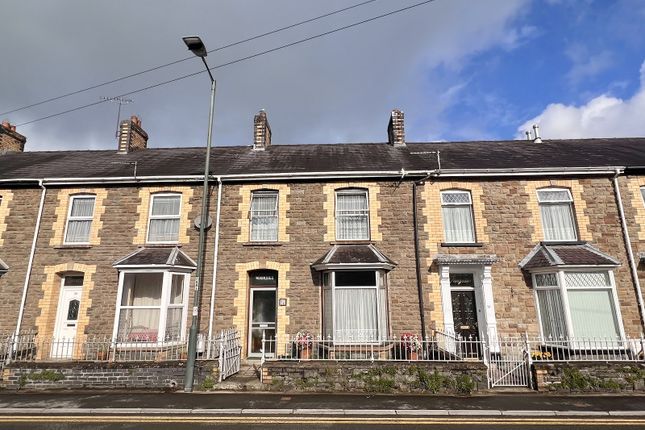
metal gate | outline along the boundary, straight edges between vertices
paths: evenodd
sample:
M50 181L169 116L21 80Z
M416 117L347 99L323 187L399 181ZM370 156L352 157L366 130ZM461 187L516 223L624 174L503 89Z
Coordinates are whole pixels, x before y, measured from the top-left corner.
M220 341L219 368L219 382L221 382L228 377L239 372L241 363L241 355L240 336L237 330L233 329L221 330Z
M488 345L488 378L490 387L531 387L531 360L527 340L524 338L518 337L514 338L498 339Z

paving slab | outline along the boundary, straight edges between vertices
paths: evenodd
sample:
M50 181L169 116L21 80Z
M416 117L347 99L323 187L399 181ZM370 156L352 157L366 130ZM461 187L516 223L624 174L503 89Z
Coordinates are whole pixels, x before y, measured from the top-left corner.
M289 415L293 414L293 409L242 409L241 414L252 414L259 415L263 414L272 415Z
M409 416L449 416L448 410L439 410L417 409L400 409L396 410L396 415Z
M344 409L345 415L396 415L395 410L389 409Z
M501 410L503 416L556 416L556 411L548 410Z
M572 410L568 411L554 411L556 412L556 416L607 416L609 415L608 411L581 411Z
M238 415L242 413L242 408L234 409L236 408L222 409L207 409L192 409L191 414L197 415L202 414L206 415L207 414L212 415L210 414L219 415L219 414L226 415Z
M342 409L295 409L294 412L295 415L344 415L345 411Z
M500 410L482 410L464 409L459 410L448 410L448 415L453 416L501 416L502 414Z

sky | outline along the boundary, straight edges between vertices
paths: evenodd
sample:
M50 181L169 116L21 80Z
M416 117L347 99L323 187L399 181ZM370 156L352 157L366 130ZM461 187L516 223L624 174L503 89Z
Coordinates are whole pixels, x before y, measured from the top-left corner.
M395 107L405 111L406 141L433 141L521 139L534 122L539 124L543 139L562 138L645 136L645 0L435 0L391 15L243 61L233 61L416 4L423 0L373 0L344 12L208 54L207 61L213 70L217 83L213 145L252 145L253 116L261 109L266 110L272 130L272 144L386 142L389 113ZM89 2L85 0L4 0L2 9L3 23L0 27L0 119L9 121L28 138L26 150L91 149L116 149L117 103L97 102L203 70L203 64L188 52L180 37L197 34L211 50L366 1L364 0L272 0L183 0L152 0ZM125 96L134 102L122 106L121 119L137 114L150 137L148 147L204 146L206 140L210 82L205 72L191 77ZM26 109L13 110L184 58L188 59L158 70ZM94 103L89 107L46 119L41 118Z

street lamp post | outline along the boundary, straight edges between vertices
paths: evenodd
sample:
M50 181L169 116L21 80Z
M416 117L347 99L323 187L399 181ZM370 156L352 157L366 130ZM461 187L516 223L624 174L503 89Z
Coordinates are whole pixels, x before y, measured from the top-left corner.
M199 322L198 317L200 305L201 292L203 284L203 275L204 257L206 234L205 234L208 217L209 179L210 157L212 138L212 131L214 111L214 104L216 88L216 83L205 59L207 55L207 51L204 44L198 36L183 37L183 41L191 52L201 59L205 66L211 81L210 104L207 144L204 171L203 189L201 214L199 226L199 237L197 265L197 269L194 287L194 305L192 311L192 320L189 333L188 352L184 385L184 391L188 392L192 392L194 383L194 373L196 357L198 328Z

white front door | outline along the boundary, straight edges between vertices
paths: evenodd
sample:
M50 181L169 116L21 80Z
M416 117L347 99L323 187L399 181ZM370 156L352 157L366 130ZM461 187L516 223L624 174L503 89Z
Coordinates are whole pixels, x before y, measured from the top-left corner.
M73 354L76 340L77 328L82 290L83 276L65 276L62 280L61 291L57 311L56 321L50 356L53 358L71 358Z

